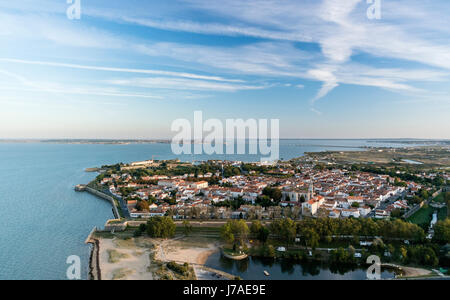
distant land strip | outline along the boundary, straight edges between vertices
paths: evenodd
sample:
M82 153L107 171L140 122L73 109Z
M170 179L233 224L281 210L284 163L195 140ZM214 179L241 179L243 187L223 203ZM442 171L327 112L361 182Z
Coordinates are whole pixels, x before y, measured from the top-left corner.
M140 144L161 143L168 144L172 142L168 139L134 140L131 139L129 140L100 139L0 139L0 143L49 143L72 144Z

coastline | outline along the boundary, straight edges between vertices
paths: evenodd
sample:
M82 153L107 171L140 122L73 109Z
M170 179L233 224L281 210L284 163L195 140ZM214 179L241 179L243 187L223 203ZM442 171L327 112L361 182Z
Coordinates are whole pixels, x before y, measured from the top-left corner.
M400 275L397 275L395 279L398 280L404 279L419 278L426 278L432 276L434 273L431 271L423 268L415 267L411 267L392 264L385 263L380 265L383 267L393 269L400 273Z
M216 253L218 249L211 249L210 245L206 246L210 248L200 249L202 246L184 246L187 248L180 250L181 246L177 247L172 245L176 250L170 249L167 251L162 250L165 247L166 241L160 243L158 247L160 251L155 253L159 257L158 261L165 263L169 262L184 263L188 263L194 265L204 265L212 254ZM410 267L392 266L391 267L401 272L403 274L398 278L403 278L423 276L430 276L434 273L428 270ZM95 189L92 189L88 187L84 187L85 190L101 198L109 200L113 206L113 207L117 209L115 201L110 196ZM243 254L234 256L230 253L222 251L222 255L233 260L241 260L246 258L249 256ZM98 244L98 243L93 242L94 248L91 255L95 258L95 256L102 252ZM92 268L91 273L95 273L95 263L95 259L91 259ZM181 238L179 237L172 240L168 240L167 243L170 243ZM109 225L108 221L104 228L109 231ZM97 257L97 269L99 269L99 260ZM127 226L127 221L121 225ZM177 252L186 252L183 254L177 253ZM208 245L203 241L204 245L203 246ZM165 251L167 254L167 258L164 253ZM114 232L114 228L110 228ZM217 244L213 247L217 248ZM92 275L94 278L95 274ZM96 276L100 277L101 275Z
M222 255L227 258L233 260L238 261L243 260L249 257L249 255L244 253L245 254L237 255L231 255L226 253L222 247L220 249L221 255Z
M191 240L183 237L167 240L154 239L146 237L123 239L118 237L110 238L97 237L89 238L89 242L92 246L89 264L89 280L157 280L166 279L161 272L167 262L174 262L181 264L188 263L194 270L196 280L233 280L235 276L225 272L211 268L205 265L210 256L220 251L218 244L214 243L207 243L200 246L200 241L194 241L198 245L193 245Z
M100 247L100 243L98 239L92 239L88 242L91 244L91 251L89 261L89 274L88 280L102 280L101 277L101 271L99 259Z
M92 245L89 263L89 280L116 280L120 279L147 280L160 280L158 270L168 262L174 262L180 264L188 263L194 269L196 280L221 280L225 279L234 280L235 276L226 272L209 267L205 265L209 258L214 254L221 251L220 246L217 242L202 240L197 240L180 236L176 238L167 240L153 239L148 237L132 238L125 239L117 237L112 238L100 237L89 237L88 243ZM395 270L397 275L392 280L424 279L437 278L433 271L424 268L418 267L403 266L394 264L383 263L382 267ZM111 256L114 251L120 258L113 262Z
M219 251L218 249L214 250L205 250L204 252L200 253L198 257L197 258L197 264L201 265L205 265L209 258L211 256Z

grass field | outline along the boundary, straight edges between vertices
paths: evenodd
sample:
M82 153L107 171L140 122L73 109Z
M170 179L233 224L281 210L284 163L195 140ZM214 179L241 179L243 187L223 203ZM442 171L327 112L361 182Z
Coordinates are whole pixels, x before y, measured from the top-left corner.
M428 206L424 206L414 214L406 220L410 222L419 225L424 224L428 224L430 223L432 219L432 215L434 211L434 209L432 207Z
M447 202L445 200L445 195L444 193L440 193L438 196L433 199L434 202L443 203Z
M386 148L382 149L371 149L364 151L341 151L312 153L308 153L308 156L316 159L323 160L340 164L354 163L373 164L389 166L402 166L414 170L420 170L443 167L446 168L450 167L449 150L445 147L414 147L416 148L400 149L390 149ZM420 164L412 164L405 161L406 160L418 162Z
M435 209L429 206L424 206L418 211L406 220L410 222L418 225L425 224L430 224L431 220L432 220L432 216L435 210ZM447 207L438 210L438 219L441 220L445 220L447 217Z
M438 217L439 220L445 220L448 216L448 207L446 207L444 208L439 210Z
M190 236L194 236L213 237L220 237L220 227L193 227ZM184 234L184 228L182 227L177 227L176 230L176 235L180 235Z

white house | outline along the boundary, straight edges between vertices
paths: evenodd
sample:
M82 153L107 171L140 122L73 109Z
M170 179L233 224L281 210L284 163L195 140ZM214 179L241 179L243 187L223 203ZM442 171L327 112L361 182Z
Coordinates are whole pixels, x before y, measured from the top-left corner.
M162 217L166 214L161 210L151 210L149 214L151 216L149 217L154 217L158 216Z
M360 213L360 215L364 217L368 215L371 212L371 208L367 206L361 206L363 207L359 207L358 209Z
M329 215L329 219L330 218L338 219L340 217L341 213L339 210L332 210Z
M305 215L314 215L317 213L318 207L318 203L314 201L311 200L302 204L302 214Z
M376 210L375 214L375 218L380 219L384 219L390 217L390 213L388 211L384 210Z
M354 208L349 208L351 209L342 209L341 212L341 216L344 217L351 217L358 218L360 217L360 213L358 209Z
M190 185L195 189L200 189L207 188L208 186L208 182L206 181L200 181L198 182L194 182L194 183Z

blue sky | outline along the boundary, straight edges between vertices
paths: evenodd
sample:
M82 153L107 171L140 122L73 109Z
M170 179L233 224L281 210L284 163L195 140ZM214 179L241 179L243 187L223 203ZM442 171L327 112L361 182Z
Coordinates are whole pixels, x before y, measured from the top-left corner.
M64 0L18 0L0 2L0 138L165 138L173 136L169 126L177 118L192 119L194 110L202 110L205 118L280 118L280 135L287 138L450 138L450 33L450 1L381 0L381 19L370 20L366 13L369 6L366 0L271 0L237 1L191 0L159 1L81 0L81 20L69 20L65 14L69 4Z

